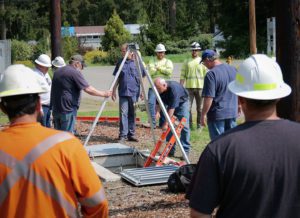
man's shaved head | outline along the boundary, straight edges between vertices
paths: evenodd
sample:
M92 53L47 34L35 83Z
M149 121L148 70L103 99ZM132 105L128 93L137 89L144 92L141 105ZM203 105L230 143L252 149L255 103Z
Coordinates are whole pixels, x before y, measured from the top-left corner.
M165 79L159 78L159 77L155 79L154 82L155 85L159 93L162 93L167 90L167 81L166 83Z

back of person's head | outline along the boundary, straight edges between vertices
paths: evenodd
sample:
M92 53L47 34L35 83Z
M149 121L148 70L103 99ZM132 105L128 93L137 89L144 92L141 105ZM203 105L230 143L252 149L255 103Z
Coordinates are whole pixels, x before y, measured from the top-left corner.
M202 52L201 62L204 62L206 60L213 61L219 58L219 55L213 50L207 49Z
M36 111L37 105L39 101L39 95L37 94L27 94L23 95L19 95L15 96L3 97L1 100L0 106L3 112L8 115L9 120L25 115L31 115Z
M284 82L281 70L278 64L272 59L265 55L261 54L255 54L246 59L240 66L236 75L236 79L229 84L228 87L230 91L239 96L244 98L262 101L274 100L282 98L288 96L291 92L291 87Z
M58 56L52 61L52 65L57 68L60 68L66 66L66 64L64 60L61 56Z
M45 54L41 54L36 60L35 58L35 62L37 65L41 65L40 66L49 68L53 65L51 65L51 60L49 56Z
M74 54L76 55L71 56L69 63L70 64L80 63L82 67L83 70L84 67L88 67L87 66L82 55L78 54Z
M22 65L10 65L5 71L0 74L0 87L1 109L7 114L10 119L27 114L33 114L35 110L36 105L40 99L38 94L48 92L48 90L46 82L39 78L36 73L29 68Z

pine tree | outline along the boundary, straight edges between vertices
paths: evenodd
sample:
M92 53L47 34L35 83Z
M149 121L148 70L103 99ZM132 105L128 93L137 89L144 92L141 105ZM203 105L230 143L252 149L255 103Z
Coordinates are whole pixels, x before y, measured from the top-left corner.
M105 35L103 36L101 44L102 44L104 50L107 51L112 49L113 48L119 48L122 44L131 40L131 36L129 32L125 29L123 21L120 18L114 9L112 16L108 21L104 29L105 31Z

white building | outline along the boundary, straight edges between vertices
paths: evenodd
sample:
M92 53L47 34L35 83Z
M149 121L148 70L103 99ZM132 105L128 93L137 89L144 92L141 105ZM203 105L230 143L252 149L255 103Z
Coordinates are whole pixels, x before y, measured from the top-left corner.
M67 36L65 35L73 36L77 37L81 46L83 47L97 49L101 47L101 40L105 33L104 28L106 26L77 26L75 27L62 27L62 36ZM140 29L141 25L137 24L125 24L124 26L129 32L132 36L136 36L136 35L140 34Z

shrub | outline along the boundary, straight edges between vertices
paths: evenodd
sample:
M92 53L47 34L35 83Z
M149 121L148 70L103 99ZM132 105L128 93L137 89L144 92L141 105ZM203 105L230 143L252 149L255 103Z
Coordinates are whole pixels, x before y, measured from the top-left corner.
M33 54L31 58L33 60L35 60L39 55L44 54L49 54L50 52L50 39L46 37L45 38L41 38L37 43L37 45L33 47Z
M77 53L78 53L78 41L76 37L71 37L67 36L62 38L62 46L63 56L65 60L69 60L71 56Z
M113 48L109 50L108 53L107 57L104 60L104 62L109 64L114 65L117 63L118 59L122 57L121 55L120 48Z
M32 46L31 46L27 43L24 41L12 40L11 48L12 58L12 63L16 62L17 61L21 61L30 60L32 56L33 50Z
M84 56L85 61L88 63L94 63L92 64L101 63L105 63L107 59L108 53L103 51L95 50L87 52Z
M34 66L33 62L29 60L25 60L23 61L15 61L14 64L22 64L30 68L33 68Z

